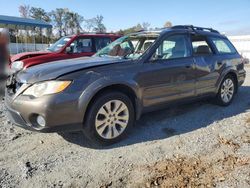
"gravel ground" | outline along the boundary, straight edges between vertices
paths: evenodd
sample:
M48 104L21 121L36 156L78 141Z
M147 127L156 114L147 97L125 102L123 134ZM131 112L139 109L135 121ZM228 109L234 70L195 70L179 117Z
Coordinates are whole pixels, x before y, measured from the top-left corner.
M250 68L247 68L248 73L246 82L240 89L232 105L226 108L217 106L206 101L181 106L144 115L126 140L107 148L95 148L79 133L58 133L45 134L27 131L14 126L6 119L4 105L0 103L0 187L87 187L188 187L250 187L250 72Z

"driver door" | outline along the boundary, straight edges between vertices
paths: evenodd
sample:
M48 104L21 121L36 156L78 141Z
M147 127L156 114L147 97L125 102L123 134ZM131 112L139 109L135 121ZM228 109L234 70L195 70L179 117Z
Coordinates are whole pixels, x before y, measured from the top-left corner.
M195 95L195 67L193 58L191 56L189 36L188 34L175 34L177 35L166 36L161 43L153 55L150 60L143 65L143 69L139 77L140 77L143 88L143 104L146 108L154 105L158 105L171 102L190 97Z

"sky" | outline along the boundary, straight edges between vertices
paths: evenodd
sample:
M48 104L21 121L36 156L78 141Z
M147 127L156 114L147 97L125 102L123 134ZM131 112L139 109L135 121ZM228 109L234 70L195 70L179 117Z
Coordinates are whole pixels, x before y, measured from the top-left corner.
M109 31L116 31L120 29L124 29L139 24L137 23L147 22L151 24L151 27L162 27L166 21L171 21L175 25L184 24L207 27L211 27L220 31L228 35L235 35L250 34L250 0L7 0L0 0L1 4L0 15L19 16L18 7L24 4L45 9L47 12L59 8L67 8L78 13L87 19L94 17L97 15L103 15L104 19L104 23Z

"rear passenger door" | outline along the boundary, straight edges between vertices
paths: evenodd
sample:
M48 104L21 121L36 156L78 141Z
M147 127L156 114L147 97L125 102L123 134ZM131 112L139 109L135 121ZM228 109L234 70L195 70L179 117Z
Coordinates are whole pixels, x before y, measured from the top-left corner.
M193 55L195 63L196 87L196 95L200 95L213 93L215 92L215 88L216 82L219 78L219 74L216 70L216 66L217 60L215 56L215 51L211 42L206 36L194 34L192 36L191 34L191 39L193 51Z
M140 77L143 89L143 105L147 107L164 103L172 102L178 100L194 96L195 92L195 77L194 62L191 56L190 47L190 43L188 38L188 34L177 34L165 37L149 61L144 64L141 76Z

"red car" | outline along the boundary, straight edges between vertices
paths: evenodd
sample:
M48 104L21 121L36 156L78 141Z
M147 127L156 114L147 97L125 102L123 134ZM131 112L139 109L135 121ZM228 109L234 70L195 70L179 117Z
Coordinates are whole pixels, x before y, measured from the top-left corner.
M25 69L32 66L53 61L76 58L87 56L91 56L101 49L107 45L122 36L113 34L112 34L77 34L79 35L65 36L60 39L55 43L49 47L46 51L32 52L21 53L11 57L11 62L10 66L11 68L11 72L16 72L20 70Z

